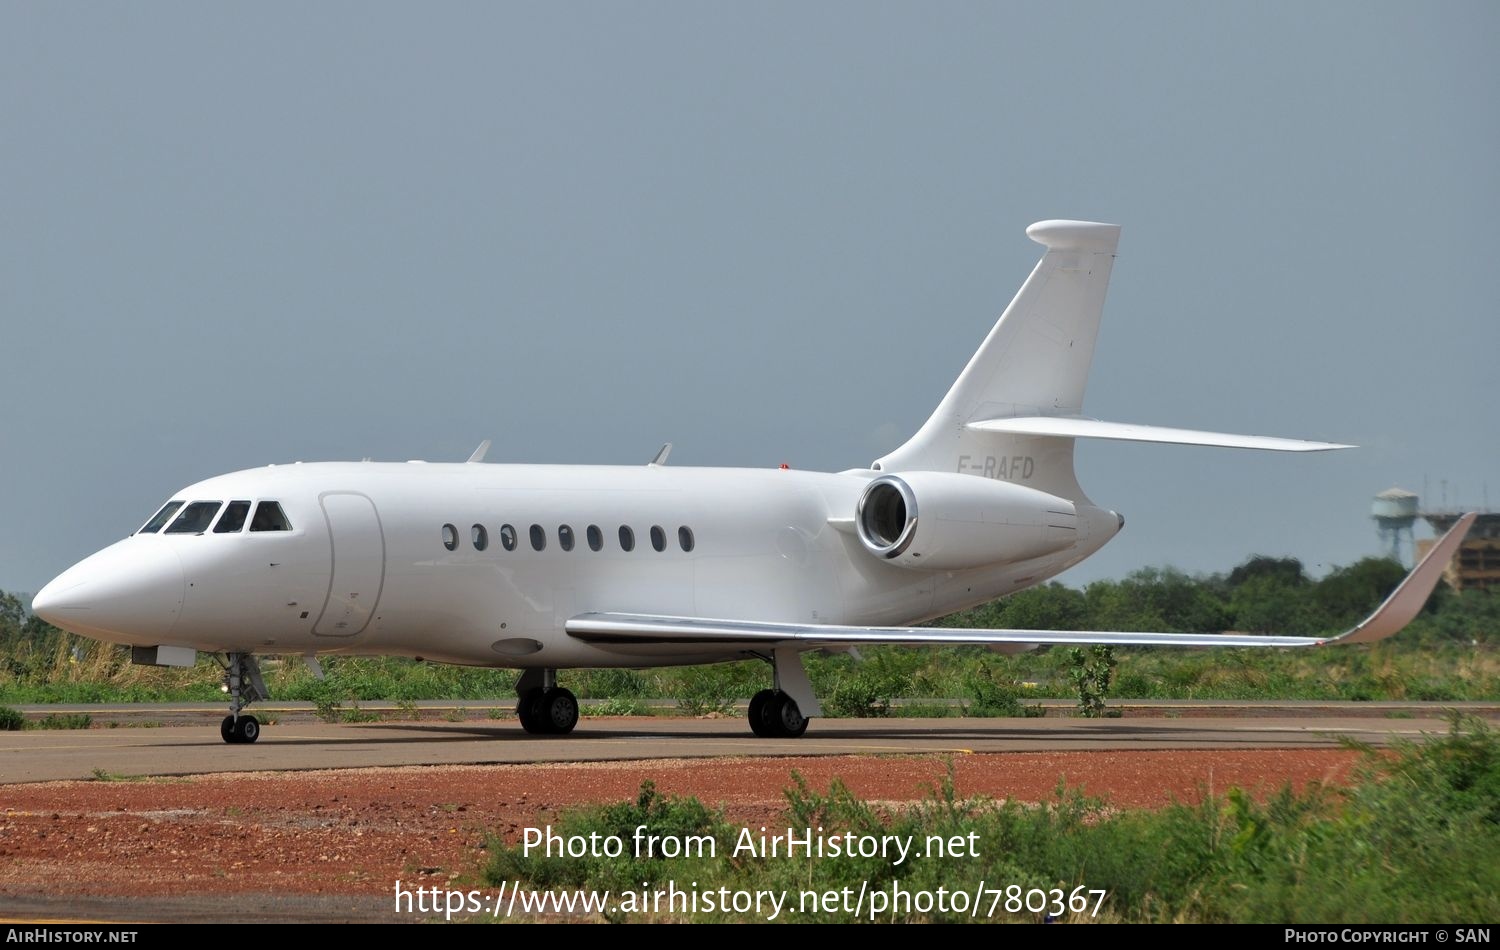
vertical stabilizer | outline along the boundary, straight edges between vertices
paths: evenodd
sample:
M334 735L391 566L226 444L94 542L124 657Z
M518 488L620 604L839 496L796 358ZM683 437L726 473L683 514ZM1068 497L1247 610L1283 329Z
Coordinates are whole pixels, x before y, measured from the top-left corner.
M953 471L1011 481L1063 497L1086 501L1073 473L1073 438L981 431L967 427L972 423L1001 418L1079 415L1081 409L1107 286L1120 232L1119 225L1053 220L1030 225L1027 235L1048 249L938 407L914 437L871 467L884 471L920 470Z

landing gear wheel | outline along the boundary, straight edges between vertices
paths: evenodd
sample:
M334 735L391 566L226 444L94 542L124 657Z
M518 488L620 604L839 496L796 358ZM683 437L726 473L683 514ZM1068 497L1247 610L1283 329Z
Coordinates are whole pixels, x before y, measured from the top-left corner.
M540 734L545 732L536 709L542 694L542 689L526 690L519 695L516 706L516 713L519 721L525 731L532 734Z
M808 719L804 717L795 701L785 691L763 690L752 697L749 710L749 721L753 734L763 738L797 738L804 734L808 726Z
M808 725L808 719L802 715L795 701L785 693L776 693L766 704L763 715L771 729L771 735L782 738L798 738L806 732Z
M758 692L750 699L748 711L748 721L753 734L758 737L765 738L774 736L770 725L765 716L765 712L767 705L776 695L773 690L766 689Z
M260 732L260 724L257 718L253 716L241 715L235 728L238 742L246 744L254 743L258 739Z
M542 714L542 719L548 733L559 735L569 734L576 726L579 716L579 706L575 695L565 688L558 687L552 690L545 690L537 708Z
M221 723L221 736L224 742L231 744L248 744L253 743L258 739L260 732L260 723L254 716L242 715L237 719L231 715L224 718Z
M522 726L528 733L540 735L560 735L570 733L575 727L579 717L579 709L576 696L565 688L555 687L550 689L539 689L529 690L518 699L517 714Z

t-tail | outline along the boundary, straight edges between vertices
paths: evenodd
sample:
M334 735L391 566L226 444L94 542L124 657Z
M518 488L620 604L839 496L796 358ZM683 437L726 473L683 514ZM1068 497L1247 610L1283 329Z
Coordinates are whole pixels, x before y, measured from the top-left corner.
M1106 292L1120 234L1119 225L1051 219L1031 225L1026 234L1047 250L930 418L906 444L871 464L877 472L946 471L1004 480L1084 504L1090 504L1074 474L1074 444L1078 437L1290 451L1317 451L1350 447L1341 444L1219 433L1100 421L1083 415L1083 402Z

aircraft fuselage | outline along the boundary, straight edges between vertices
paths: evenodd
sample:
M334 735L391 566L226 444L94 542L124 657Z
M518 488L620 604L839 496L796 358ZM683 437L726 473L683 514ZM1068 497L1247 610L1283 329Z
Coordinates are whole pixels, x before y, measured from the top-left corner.
M406 655L459 664L519 667L631 666L693 664L744 655L740 649L597 645L570 638L562 628L568 618L591 610L826 624L909 624L958 610L1042 581L1087 557L1118 531L1117 515L1079 505L1075 541L1060 551L964 571L914 570L885 563L832 521L852 519L859 496L876 472L832 474L779 469L404 463L286 464L228 474L191 485L171 497L185 503L275 500L285 513L288 531L219 530L226 508L200 533L138 533L77 564L43 591L50 612L78 632L120 644L185 646L212 652Z

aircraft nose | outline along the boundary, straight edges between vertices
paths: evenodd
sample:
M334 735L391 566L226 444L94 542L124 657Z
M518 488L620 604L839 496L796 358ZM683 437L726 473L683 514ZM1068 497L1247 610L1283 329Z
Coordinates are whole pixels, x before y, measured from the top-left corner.
M33 599L32 612L53 625L75 633L120 643L154 644L165 640L181 614L186 584L181 561L170 545L157 538L137 537L120 542L76 564L45 586Z

